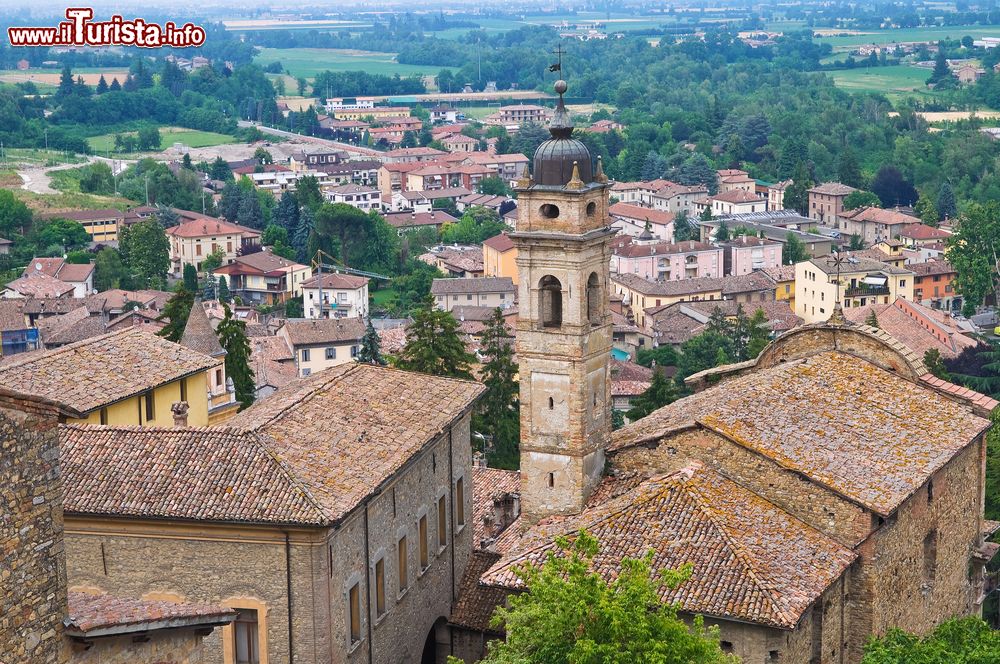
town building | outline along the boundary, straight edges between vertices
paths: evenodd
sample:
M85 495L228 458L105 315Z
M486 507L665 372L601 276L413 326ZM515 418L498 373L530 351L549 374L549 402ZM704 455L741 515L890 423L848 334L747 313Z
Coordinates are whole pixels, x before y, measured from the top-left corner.
M455 223L459 220L444 210L431 210L418 212L414 211L401 211L382 214L385 221L401 235L409 231L425 228L432 228L439 233L444 224Z
M863 207L852 210L841 212L835 223L836 227L840 229L847 235L857 235L867 247L885 240L898 239L905 228L921 224L920 219L897 210L874 207Z
M309 146L296 153L289 154L289 167L295 171L321 171L325 172L328 167L347 161L349 155L346 151L336 148L320 146Z
M44 213L39 216L44 220L63 219L79 222L84 228L94 243L104 243L117 242L119 233L124 221L125 213L116 209L96 209L94 210L75 210Z
M378 188L368 185L352 184L323 188L323 198L328 202L346 204L364 211L381 210L381 194Z
M244 302L258 304L279 304L302 294L302 284L313 275L311 268L274 254L267 247L260 251L236 257L227 264L213 271L216 277L226 276L231 294L240 296Z
M793 211L783 210L781 211L734 215L708 220L700 220L696 222L700 228L701 240L705 242L714 241L717 229L721 223L726 222L731 234L734 230L744 229L752 235L761 236L768 240L779 242L783 245L787 243L789 237L793 236L802 243L806 251L811 257L826 256L832 252L833 237L810 231L815 225L811 220Z
M402 148L388 151L381 154L379 156L383 164L404 163L412 163L437 160L447 155L447 152L428 147L415 147L411 148Z
M492 126L501 126L515 131L524 125L529 124L545 125L552 116L552 110L546 107L532 104L517 104L498 107L497 111L486 116L482 121L486 124Z
M795 305L795 265L781 265L776 267L762 269L762 273L766 275L775 285L776 300L781 301L787 301L791 310L796 312Z
M950 232L921 223L916 223L904 227L899 230L897 234L900 241L907 247L922 247L939 243L944 242L951 236Z
M855 191L855 188L838 182L831 182L818 185L808 190L808 218L829 225L835 225L844 211L843 202L847 195Z
M33 298L38 299L59 298L77 301L73 294L77 291L75 286L57 279L42 272L33 270L21 277L8 283L0 292L0 299L10 299Z
M723 249L724 263L724 276L730 276L745 275L757 270L780 267L782 263L782 243L753 235L742 234L729 241L717 243Z
M436 122L453 123L457 121L458 111L454 108L444 104L440 104L429 109L431 122Z
M431 292L437 308L449 312L456 306L474 306L507 308L514 305L517 291L511 277L478 277L474 278L454 278L436 279L432 281Z
M32 258L22 273L22 277L32 273L41 273L73 286L73 298L82 298L95 292L93 281L95 268L93 263L77 264L67 262L65 258Z
M723 300L722 286L723 282L720 278L709 277L664 281L652 281L633 274L625 273L611 274L610 282L613 292L622 296L624 305L632 311L635 322L640 328L644 327L646 310L652 308L683 301Z
M11 248L13 245L13 241L0 237L0 255L9 255Z
M480 141L463 134L453 134L441 138L440 142L448 152L473 152L477 150Z
M382 162L371 160L359 160L357 161L349 161L327 166L326 171L329 182L337 185L348 184L354 184L372 186L378 186L378 172Z
M643 207L635 204L618 202L610 206L609 211L613 221L612 226L619 233L638 238L647 230L653 239L666 242L672 242L674 238L674 223L675 213L671 212Z
M326 98L323 109L332 117L341 120L355 120L364 121L402 115L408 116L410 112L409 107L377 106L373 97L356 97L352 98Z
M361 340L365 333L366 323L360 318L325 318L313 320L288 319L275 334L284 340L292 352L299 377L304 377L344 363L354 362L360 348Z
M723 169L717 171L718 187L718 194L723 194L735 191L743 191L751 194L755 192L756 182L746 171L738 169Z
M631 242L614 248L611 258L611 273L616 274L632 274L645 279L664 281L723 276L724 260L724 249L701 242L686 241L678 243L664 242Z
M734 188L709 197L706 202L697 203L695 207L700 207L702 212L705 207L711 208L712 217L746 214L766 211L767 203L765 199L760 197L753 189Z
M793 180L785 180L768 186L767 191L767 210L771 211L784 210L784 196L787 188L793 184Z
M502 233L483 242L483 255L484 277L496 277L509 278L514 286L518 285L519 272L516 263L518 252L508 233Z
M808 323L825 321L832 315L835 303L839 303L846 309L874 304L887 304L900 297L913 301L914 275L913 271L868 258L860 258L855 255L842 259L838 268L833 259L815 258L796 264L795 297L796 313Z
M419 256L418 259L437 268L451 277L469 279L483 276L484 268L483 249L481 245L440 245L434 247L428 252Z
M929 260L921 263L907 263L906 268L914 272L913 301L922 305L949 311L960 311L962 307L962 296L957 292L955 284L958 274L954 267L946 260Z
M356 318L367 319L369 310L369 278L346 274L334 273L331 274L314 275L302 283L304 315L307 319L329 318L333 319L344 318Z
M199 219L183 222L166 230L170 244L171 274L178 278L182 276L184 265L191 264L201 273L204 260L210 255L217 252L222 252L222 266L227 265L235 260L243 248L249 245L259 243L261 235L259 231L218 219L205 217Z
M897 298L888 304L876 304L858 308L844 309L844 315L848 320L858 325L867 325L873 315L880 329L902 344L917 357L924 358L927 351L936 351L943 359L954 359L965 350L979 346L980 342L972 334L973 330L962 325L948 313L901 298Z
M717 312L729 320L735 320L740 309L748 319L759 310L763 311L766 318L765 326L773 339L802 324L802 319L795 315L786 301L770 301L743 303L728 299L712 301L683 301L648 309L644 318L646 326L644 331L651 339L654 346L667 345L678 347L693 337L707 330L713 315Z
M627 360L612 359L610 363L612 409L623 414L632 409L632 401L648 389L652 382L653 370ZM626 422L628 422L628 417L623 417ZM664 367L660 371L667 371Z

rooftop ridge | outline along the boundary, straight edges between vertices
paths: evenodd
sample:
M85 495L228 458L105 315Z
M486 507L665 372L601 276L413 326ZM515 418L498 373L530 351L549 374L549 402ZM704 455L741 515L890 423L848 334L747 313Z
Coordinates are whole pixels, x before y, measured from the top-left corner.
M139 334L146 334L137 328L132 327L130 328L125 328L75 342L47 351L42 355L38 356L34 355L20 359L16 359L4 364L3 369L7 370L29 364L41 358L50 358L74 351L78 348L115 335L125 335L131 332Z

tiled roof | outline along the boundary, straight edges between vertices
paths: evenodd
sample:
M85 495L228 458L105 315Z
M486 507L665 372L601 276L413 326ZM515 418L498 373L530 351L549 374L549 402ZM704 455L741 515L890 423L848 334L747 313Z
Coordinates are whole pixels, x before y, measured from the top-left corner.
M301 283L302 288L319 288L321 284L322 288L339 289L358 289L363 287L369 283L369 278L360 276L338 273L327 273L322 275L322 285L320 282L320 275L315 275Z
M241 234L239 235L260 236L260 231L224 221L220 219L206 217L199 219L183 222L166 230L167 235L184 238L210 237L211 236Z
M406 341L406 331L405 327L399 327L395 328L381 329L377 331L380 343L380 349L383 354L395 354L401 352L405 345Z
M743 275L727 276L722 279L722 293L725 295L740 293L762 291L775 291L776 285L772 279L761 271L755 271Z
M653 370L628 361L612 360L611 365L611 388L612 396L636 396L643 393L650 387L653 376Z
M39 272L32 272L25 276L10 282L5 287L25 297L46 298L62 297L74 291L74 286Z
M737 204L761 202L765 200L754 193L740 189L736 189L710 196L712 200Z
M664 242L645 244L628 243L615 248L613 254L629 258L635 258L681 254L708 251L719 251L719 249L707 243L695 241L685 241L677 243Z
M955 269L948 261L942 260L931 260L920 263L911 263L907 264L907 268L913 272L918 277L949 274L954 274L958 272Z
M502 558L499 554L481 550L473 550L459 585L458 596L449 619L452 625L496 636L501 635L500 631L490 627L490 620L497 607L504 605L510 591L500 587L479 584L480 577Z
M473 278L437 278L432 281L431 294L436 295L478 293L512 293L516 290L510 277L475 277Z
M951 233L922 223L916 223L904 227L899 232L900 237L910 238L916 240L930 240L947 238L951 236Z
M290 269L305 269L307 267L296 262L274 254L266 250L236 257L233 262L214 271L217 274L240 274L245 267L252 272L256 271L265 274L275 272L286 272Z
M14 331L28 329L27 323L24 313L24 308L25 300L19 298L17 299L0 299L0 332L7 331Z
M792 283L795 279L795 265L782 265L778 267L763 268L761 271L769 277L775 283L788 281Z
M874 311L880 329L890 335L920 357L929 350L937 350L944 358L954 358L966 348L976 347L979 342L973 338L965 335L961 329L947 315L913 302L898 299L891 303L846 308L842 311L848 320L860 324L865 324L870 314Z
M97 636L103 634L117 634L148 631L152 629L204 625L217 625L229 623L237 616L233 609L217 605L131 599L105 594L94 594L70 591L68 595L68 618L66 626L67 633L76 636Z
M496 501L501 500L506 496L514 494L519 494L521 486L519 471L514 471L488 467L474 466L472 470L474 548L478 548L481 542L489 536L485 524L485 518L493 514Z
M445 378L358 363L348 363L327 369L292 385L257 403L228 421L233 427L256 432L265 439L274 458L284 465L320 507L328 521L336 522L378 488L463 413L469 410L485 387L475 382Z
M669 405L615 433L609 449L613 452L642 442L664 439L683 427L700 426L713 431L884 516L890 514L932 474L966 446L988 426L987 420L974 416L961 405L853 355L831 350L730 378L720 384Z
M723 280L719 278L709 277L663 281L651 281L634 274L611 274L612 281L641 294L651 296L679 296L709 292L721 292L723 285Z
M197 352L213 357L225 356L226 352L222 347L217 335L210 322L201 301L196 301L192 307L181 339L180 344Z
M875 207L864 207L843 212L839 215L842 218L860 222L869 222L887 225L920 225L920 219L916 217L891 209L886 209Z
M483 242L483 247L488 247L501 253L508 251L514 248L515 245L507 233L500 233L499 235L489 238Z
M829 195L847 195L856 190L854 187L837 182L831 182L827 183L823 183L808 190L808 193L824 194Z
M642 221L648 220L651 224L668 224L674 221L675 216L674 213L647 208L636 205L624 203L615 203L609 207L608 211L611 216L625 218Z
M616 578L624 558L640 558L652 549L654 569L677 568L689 562L693 565L692 577L674 589L662 585L659 594L663 602L677 602L681 611L737 620L791 630L811 604L838 579L854 560L857 554L750 491L697 463L674 473L653 477L617 496L610 490L608 500L590 505L581 515L548 518L530 529L515 549L481 577L481 583L512 589L524 587L512 569L519 564L541 565L548 554L559 551L553 540L561 534L571 536L583 528L598 539L601 547L593 563L594 569L608 580Z
M255 376L255 384L258 388L267 385L278 389L298 379L298 371L293 361L293 355L286 342L282 337L274 336L254 336L249 338L251 350L250 363Z
M989 413L999 406L1000 402L988 396L958 385L949 382L934 376L929 373L921 375L920 380L936 390L953 395L969 402L973 405L982 409L985 413Z
M78 308L68 313L39 320L37 324L42 342L49 348L79 341L103 334L107 331L102 315L92 316L87 306L81 304Z
M457 221L455 217L442 210L433 210L435 211L418 213L412 212L402 212L388 213L383 215L385 221L395 228L402 228L414 226L434 225L437 226L449 223L453 223Z
M285 324L284 328L290 342L295 346L303 346L328 343L336 343L361 339L364 335L366 327L365 322L359 318L345 318L337 319L288 320Z
M6 365L0 372L0 392L37 399L57 404L74 416L80 416L102 407L171 381L221 364L221 360L207 356L138 329L129 328L67 345L36 357Z
M74 425L60 427L60 448L65 490L65 510L69 513L139 518L165 518L257 523L286 523L321 524L324 520L321 510L255 434L222 427L207 428L116 427Z

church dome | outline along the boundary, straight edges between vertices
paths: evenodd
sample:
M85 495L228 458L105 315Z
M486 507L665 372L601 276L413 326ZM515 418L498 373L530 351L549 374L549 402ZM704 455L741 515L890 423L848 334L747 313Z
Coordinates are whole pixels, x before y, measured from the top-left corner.
M541 143L534 154L532 178L535 184L554 186L562 186L571 181L574 165L578 168L580 179L585 183L593 182L591 156L585 144L578 140L572 138L573 126L563 100L563 94L567 88L566 82L561 80L556 82L555 89L559 96L559 102L549 126L551 138Z

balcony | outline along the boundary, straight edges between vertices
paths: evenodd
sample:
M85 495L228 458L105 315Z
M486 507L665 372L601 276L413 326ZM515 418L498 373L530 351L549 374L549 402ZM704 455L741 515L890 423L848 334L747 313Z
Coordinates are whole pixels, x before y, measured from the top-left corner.
M890 288L887 286L859 285L860 286L849 287L844 290L844 297L850 298L857 297L881 296L890 294Z

